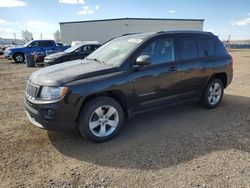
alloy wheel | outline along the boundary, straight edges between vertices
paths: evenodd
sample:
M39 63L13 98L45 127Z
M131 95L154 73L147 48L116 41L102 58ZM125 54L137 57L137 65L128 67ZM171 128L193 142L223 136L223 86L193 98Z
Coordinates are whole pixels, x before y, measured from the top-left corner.
M210 87L208 91L208 101L210 105L216 105L220 100L222 96L222 89L220 84L218 83L213 83Z
M89 127L92 133L96 136L100 137L104 137L108 136L113 133L116 129L119 122L119 116L118 112L114 107L109 105L105 105L105 106L98 107L92 114L90 117L89 122Z

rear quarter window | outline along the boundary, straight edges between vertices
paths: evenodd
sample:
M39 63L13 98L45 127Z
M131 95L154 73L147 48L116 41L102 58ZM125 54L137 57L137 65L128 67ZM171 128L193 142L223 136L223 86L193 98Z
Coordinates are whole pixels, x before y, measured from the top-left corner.
M224 55L228 54L228 53L225 47L221 41L217 38L214 40L216 41L215 54L216 55Z
M215 42L214 38L205 36L206 37L200 37L198 38L199 48L199 52L200 56L211 56L215 55L216 44L216 40Z

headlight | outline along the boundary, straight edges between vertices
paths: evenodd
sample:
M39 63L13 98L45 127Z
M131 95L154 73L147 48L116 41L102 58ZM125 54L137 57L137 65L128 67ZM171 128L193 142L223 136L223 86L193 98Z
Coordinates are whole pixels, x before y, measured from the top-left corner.
M43 86L41 91L40 94L39 98L43 100L54 100L59 99L65 96L68 90L68 88L66 87L55 87L47 86Z
M4 53L6 54L10 54L12 52L9 50L5 50Z

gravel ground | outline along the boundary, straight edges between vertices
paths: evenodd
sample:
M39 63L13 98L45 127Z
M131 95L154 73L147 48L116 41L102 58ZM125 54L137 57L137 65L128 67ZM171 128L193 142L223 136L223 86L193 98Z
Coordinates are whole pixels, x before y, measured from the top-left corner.
M33 127L26 118L24 106L24 91L26 79L30 74L39 68L28 68L23 64L15 64L0 57L0 166L0 187L114 187L236 187L250 187L250 54L250 50L232 51L234 59L234 79L232 84L226 89L223 101L218 108L211 110L204 109L193 103L175 106L160 110L138 115L126 122L119 135L114 139L108 142L100 144L94 143L80 137L77 132L50 132Z

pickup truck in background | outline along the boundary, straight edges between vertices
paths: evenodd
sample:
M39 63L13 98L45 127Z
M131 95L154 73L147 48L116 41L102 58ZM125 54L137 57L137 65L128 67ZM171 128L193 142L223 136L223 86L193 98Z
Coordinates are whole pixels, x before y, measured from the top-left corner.
M51 40L34 40L30 42L21 47L19 47L7 48L4 52L4 57L7 59L13 60L18 63L21 63L25 61L25 55L27 55L31 54L35 52L42 52L46 54L49 52L50 53L60 52L65 50L71 46L67 46L57 45L55 41Z

